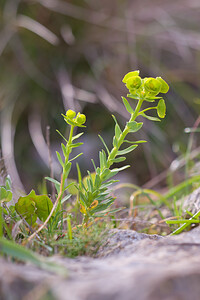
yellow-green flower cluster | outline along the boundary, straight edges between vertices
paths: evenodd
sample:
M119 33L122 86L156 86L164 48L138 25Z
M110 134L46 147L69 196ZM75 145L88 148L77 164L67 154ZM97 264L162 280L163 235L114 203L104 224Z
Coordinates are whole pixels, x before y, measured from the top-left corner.
M124 82L130 93L130 97L137 99L143 99L149 101L153 101L154 98L160 93L167 93L169 89L169 87L167 83L160 77L153 78L151 77L142 79L139 75L139 70L135 70L137 71L133 71L126 74L123 79L122 82Z
M86 117L83 113L82 115L79 111L76 115L76 112L70 109L66 113L66 115L63 115L63 116L65 120L69 125L81 127L86 127L83 125L86 121Z

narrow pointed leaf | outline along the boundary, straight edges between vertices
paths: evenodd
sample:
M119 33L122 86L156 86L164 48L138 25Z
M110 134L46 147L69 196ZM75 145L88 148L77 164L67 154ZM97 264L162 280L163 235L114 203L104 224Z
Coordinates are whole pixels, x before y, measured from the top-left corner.
M105 147L108 154L109 156L110 152L104 140L101 136L102 135L98 135L102 142L104 146Z
M116 124L115 127L115 135L117 139L119 139L121 132L121 130L118 124Z
M66 146L62 143L61 145L64 157L65 156L66 156L67 151Z
M118 147L118 142L116 137L114 135L113 140L113 145L114 147Z
M91 159L92 163L94 167L95 173L97 169L95 163L93 159Z
M115 126L115 136L117 140L119 139L120 135L122 132L118 123L114 115L112 115L112 116L114 120L116 125Z
M82 186L82 177L79 165L78 163L76 164L78 176L78 181L81 188Z
M126 157L121 157L113 159L114 164L115 163L118 163L126 160Z
M59 130L56 130L56 131L66 142L67 143L68 142L66 138L61 134Z
M141 116L142 116L149 120L154 121L161 121L159 118L147 115L144 113L142 113Z
M137 146L138 145L133 145L123 150L118 151L117 155L123 155L128 153L134 150Z
M69 160L70 162L76 159L84 153L81 153L77 155L73 158Z
M72 137L72 141L74 141L74 140L79 138L80 137L85 133L82 132Z
M72 148L75 148L80 146L84 144L81 142L80 143L76 143L71 145Z
M58 194L60 190L60 182L59 182L56 180L50 177L45 177L45 179L55 184L56 190Z
M56 154L59 162L62 167L64 166L64 162L63 162L60 154L57 150L56 153Z
M136 144L145 143L148 142L144 140L132 141L124 140L124 142L131 144Z
M122 98L122 99L127 111L131 114L135 113L134 112L134 111L130 105L127 99L123 97Z
M118 172L119 172L126 169L130 167L130 165L125 165L127 166L124 166L120 168L115 168L110 171L110 173L106 178L106 180L118 174Z

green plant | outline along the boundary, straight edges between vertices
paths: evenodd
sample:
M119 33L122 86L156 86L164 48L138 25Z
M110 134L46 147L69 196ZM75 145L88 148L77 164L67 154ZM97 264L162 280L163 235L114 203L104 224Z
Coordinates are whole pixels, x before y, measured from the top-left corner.
M52 245L57 247L59 249L59 253L60 253L67 256L72 258L74 257L83 255L88 256L92 256L94 257L97 253L100 247L106 243L109 235L110 235L109 230L111 226L105 222L100 222L100 221L94 223L87 227L83 226L76 226L73 230L73 239L69 239L67 235L60 239L56 241L52 242Z
M8 202L12 200L12 195L13 197L12 190L12 184L10 176L8 175L5 179L5 184L1 186L0 187L0 201L3 202Z
M15 211L23 220L28 229L33 231L33 226L37 229L37 217L44 223L26 240L29 241L35 236L39 237L38 243L44 244L47 243L52 253L52 245L58 244L54 240L61 240L62 245L62 238L68 247L77 249L74 253L78 251L77 241L78 245L88 229L88 235L81 247L83 250L85 243L88 243L89 235L94 238L99 235L93 229L98 219L114 213L122 208L110 208L115 199L111 194L109 189L111 185L117 181L113 177L119 172L129 167L129 165L125 165L119 168L112 165L122 162L126 160L125 155L131 152L141 143L147 142L143 140L135 141L128 140L126 135L136 132L142 128L143 123L135 120L139 117L143 117L153 121L160 121L159 117L164 119L166 110L165 101L158 93L167 93L169 88L167 84L161 77L153 78L141 78L138 71L134 71L126 74L122 81L126 86L129 91L127 97L137 102L134 109L126 98L122 97L123 103L130 117L123 130L121 129L115 116L112 116L115 123L115 131L112 143L112 148L110 151L103 138L99 136L105 148L99 152L99 166L96 166L93 160L94 172L87 171L88 175L83 179L79 165L77 163L78 182L69 180L69 175L73 161L84 153L73 156L73 149L82 145L82 142L76 142L82 136L82 132L74 135L75 127L85 128L86 116L69 109L63 117L65 121L70 127L68 139L66 138L58 131L66 143L61 143L62 153L57 152L57 157L62 169L60 181L53 178L45 177L54 184L57 192L57 198L54 204L48 196L44 195L36 195L33 189L28 196L20 197L14 207ZM79 210L82 216L80 224L73 213L73 207L66 209L67 200L71 197L70 190L76 188L77 202L75 205ZM2 187L2 193L5 199L10 197L10 190L5 192L5 187ZM142 108L143 102L152 103L158 100L158 103L154 106L146 106ZM156 110L158 117L147 115L146 111ZM41 236L37 234L42 231ZM122 147L124 144L129 146ZM70 249L70 253L74 252Z
M13 221L17 221L17 215L16 217L15 207L12 205L8 206L7 203L11 202L13 198L12 185L11 179L9 175L7 175L5 179L4 185L0 186L0 237L2 237L4 233L4 229L5 231L5 233L10 237L8 238L12 239L11 230L10 230L8 225L11 225L12 228L12 225ZM9 220L9 221L7 220L8 218Z
M81 206L81 211L84 216L83 222L87 223L90 218L97 217L101 217L106 214L115 212L117 210L109 210L109 207L114 203L114 198L110 194L108 188L110 185L116 181L110 179L119 172L129 167L128 164L120 168L111 168L114 163L123 162L127 158L123 156L132 151L137 147L139 143L143 143L146 141L132 141L125 139L129 133L137 132L142 127L143 123L135 121L137 117L142 116L153 121L159 121L160 119L145 114L146 111L153 110L157 110L157 113L160 118L164 118L166 109L165 103L163 97L156 97L160 93L167 93L169 88L166 82L161 77L153 78L146 78L142 79L139 75L139 71L134 71L129 73L122 79L129 91L128 97L138 101L138 102L134 110L126 98L122 97L123 102L127 110L131 115L123 130L120 127L114 115L113 117L115 124L115 134L113 138L113 147L110 151L101 135L100 138L107 152L103 150L99 152L99 167L96 167L93 160L95 172L95 176L92 177L91 173L88 171L87 185L83 183L81 173L79 168L77 165L78 173L78 183L79 199ZM160 100L156 106L147 108L142 110L141 108L144 101L153 102L156 100ZM132 145L122 149L121 148L123 144L130 144Z
M126 157L124 155L132 151L137 147L139 143L143 143L146 141L132 141L125 139L129 133L137 132L142 127L143 123L135 121L137 117L141 116L153 121L160 121L159 118L146 115L146 112L150 110L156 110L159 117L164 119L166 108L163 97L158 97L158 93L167 93L169 88L167 84L161 77L153 78L146 78L142 79L139 75L139 71L134 71L129 73L122 79L129 91L128 97L138 102L134 110L126 98L122 97L123 102L127 111L132 115L122 131L114 115L113 117L115 124L115 134L113 138L113 148L109 150L103 138L99 136L107 152L102 149L99 153L99 166L97 167L92 159L95 173L88 171L88 175L84 183L79 166L77 163L78 179L78 184L74 183L67 184L67 180L71 167L72 161L81 155L81 153L75 157L69 158L74 147L79 147L82 143L74 143L83 133L73 136L75 126L83 127L86 120L85 115L78 113L77 115L73 110L69 110L63 115L64 119L70 127L69 139L67 139L59 132L65 141L67 145L61 144L64 160L57 151L57 157L63 169L60 182L52 178L47 177L47 179L54 183L58 193L57 204L55 211L60 210L62 204L65 200L69 199L70 195L63 196L65 191L72 185L76 186L78 193L78 201L80 205L80 211L83 216L83 224L88 224L89 220L97 217L101 217L117 211L118 209L109 209L115 200L110 194L108 187L117 181L110 178L114 176L120 171L124 170L130 166L126 165L120 168L111 168L113 164L125 161ZM159 100L158 104L141 110L143 102L155 102L155 100ZM125 148L121 148L123 144L132 144ZM68 220L68 226L70 223L68 218Z

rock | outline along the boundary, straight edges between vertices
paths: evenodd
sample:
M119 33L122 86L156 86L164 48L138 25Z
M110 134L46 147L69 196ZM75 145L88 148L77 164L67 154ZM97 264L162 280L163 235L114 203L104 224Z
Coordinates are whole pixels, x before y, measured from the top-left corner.
M142 234L128 230L113 230L106 244L102 246L98 253L96 258L84 257L80 257L73 259L58 257L50 258L52 260L60 263L68 269L69 276L66 278L41 270L31 265L14 264L5 260L1 259L0 278L0 300L33 300L55 299L60 300L156 300L162 299L167 300L189 300L187 299L200 300L200 226L188 232L175 236L162 237L155 235Z
M182 205L183 210L187 210L191 212L193 214L198 213L196 212L200 210L200 188L198 188L194 190L189 196L185 197L184 201L183 202L183 207Z

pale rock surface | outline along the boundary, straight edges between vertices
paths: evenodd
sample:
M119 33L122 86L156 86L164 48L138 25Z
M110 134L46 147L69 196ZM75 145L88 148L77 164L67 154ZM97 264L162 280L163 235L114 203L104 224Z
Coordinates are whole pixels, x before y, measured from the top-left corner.
M183 207L182 205L183 210L187 210L191 212L193 214L197 213L200 209L200 188L195 189L189 196L186 196L183 202Z
M0 261L0 300L7 300L86 300L160 300L200 300L200 227L196 227L192 231L175 236L162 237L155 235L147 235L128 230L113 230L111 235L106 244L99 251L97 258L81 257L74 259L55 257L52 259L67 268L69 274L67 278L52 274L31 265L13 264L2 259Z

